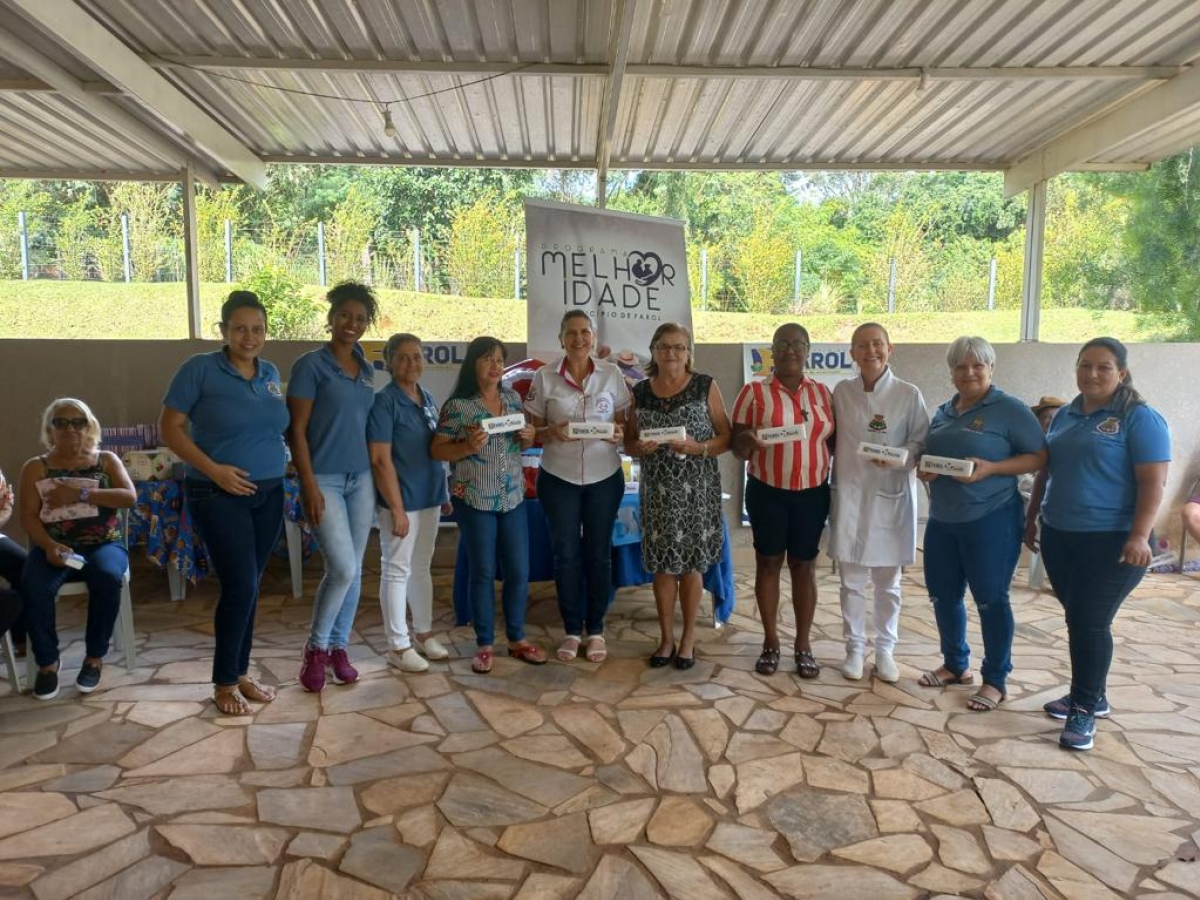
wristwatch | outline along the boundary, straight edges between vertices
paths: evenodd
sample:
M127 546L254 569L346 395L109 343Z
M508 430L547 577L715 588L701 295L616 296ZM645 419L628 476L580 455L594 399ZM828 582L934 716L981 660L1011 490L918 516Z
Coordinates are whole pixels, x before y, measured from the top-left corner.
M79 494L78 503L85 503L88 501L91 491L89 487L85 486L80 488L79 489Z

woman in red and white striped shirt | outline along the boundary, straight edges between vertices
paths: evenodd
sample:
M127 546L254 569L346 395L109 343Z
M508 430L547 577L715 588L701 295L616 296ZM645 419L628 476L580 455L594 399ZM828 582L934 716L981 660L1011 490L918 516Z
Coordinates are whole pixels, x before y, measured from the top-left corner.
M795 648L797 671L802 678L816 678L821 671L811 651L810 636L817 596L814 564L830 505L831 440L835 428L831 391L804 374L810 341L806 328L790 322L777 329L772 341L773 373L762 381L744 385L732 409L734 455L748 463L745 505L751 521L756 559L755 595L764 630L764 645L755 670L767 676L777 671L780 653L777 626L781 572L785 557L790 572L797 633ZM758 434L763 429L803 424L804 435L777 442L765 442Z

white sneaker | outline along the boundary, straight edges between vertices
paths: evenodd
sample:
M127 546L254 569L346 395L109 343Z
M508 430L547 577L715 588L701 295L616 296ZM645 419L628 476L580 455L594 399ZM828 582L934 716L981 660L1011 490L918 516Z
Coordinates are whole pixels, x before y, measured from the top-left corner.
M879 679L887 683L896 683L899 679L899 671L896 663L891 653L887 651L877 651L875 655L875 673Z
M404 672L423 672L429 668L429 663L419 655L413 647L407 647L403 651L393 650L389 655L388 663Z
M846 679L858 681L863 677L864 659L863 654L858 652L850 652L847 655L841 667L841 672Z
M444 660L449 658L449 650L432 636L423 642L418 639L414 639L414 645L417 651L425 656L428 660Z

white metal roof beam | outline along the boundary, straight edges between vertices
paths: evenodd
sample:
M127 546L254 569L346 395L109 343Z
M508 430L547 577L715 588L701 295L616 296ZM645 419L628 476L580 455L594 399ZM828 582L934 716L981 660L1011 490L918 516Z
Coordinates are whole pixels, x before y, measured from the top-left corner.
M0 179L95 181L178 182L181 176L176 172L126 171L99 169L90 169L84 170L60 168L8 168L0 167Z
M1177 66L942 67L807 67L799 66L757 67L632 64L625 67L625 74L630 76L672 78L739 78L815 80L917 80L985 81L1004 80L1151 80L1172 78L1183 70ZM515 66L509 62L429 61L202 56L168 56L144 55L145 62L155 69L202 69L210 72L248 70L326 71L405 75L510 75L514 77L568 76L575 77L607 77L610 73L610 66L597 64L535 63Z
M609 48L609 75L602 101L597 139L597 187L599 206L603 208L606 204L606 182L609 166L609 161L620 101L622 83L624 78L632 32L632 28L639 0L617 0L614 15L615 20Z
M53 85L40 79L26 78L2 78L0 82L0 92L55 92L59 90ZM95 81L79 81L79 86L84 92L99 94L121 94L120 90L107 82Z
M1163 84L1140 94L1134 99L1064 134L1013 164L1005 173L1005 195L1012 196L1059 173L1077 168L1113 147L1126 142L1174 117L1193 111L1200 106L1200 67L1195 67Z
M126 93L134 97L154 113L186 135L214 159L243 180L260 188L265 187L267 179L265 166L254 152L243 145L218 123L72 0L9 0L26 18Z
M26 44L5 31L0 31L0 54L4 54L9 62L50 84L58 91L78 103L100 119L119 129L127 139L140 145L154 155L181 167L191 161L187 153L134 116L104 97L85 90L78 79L32 49ZM216 176L205 166L197 170L205 182L215 187L217 183ZM82 177L80 172L71 177Z
M951 161L935 162L917 160L890 162L796 161L738 162L610 160L609 170L632 171L655 170L732 171L1004 171L1004 162ZM262 157L263 161L270 164L403 166L410 167L454 168L581 169L598 169L597 159L465 158L423 157L410 155L382 157L318 154L269 154ZM1079 164L1072 171L1145 171L1147 164L1114 162Z

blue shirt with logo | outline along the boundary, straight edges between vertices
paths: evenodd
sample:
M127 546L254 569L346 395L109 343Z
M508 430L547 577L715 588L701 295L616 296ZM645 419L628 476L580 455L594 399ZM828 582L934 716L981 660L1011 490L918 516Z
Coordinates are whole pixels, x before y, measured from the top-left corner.
M183 363L172 379L163 401L163 405L189 417L191 438L203 452L218 463L236 466L249 472L250 480L261 481L283 477L285 464L284 435L290 418L281 388L279 371L271 362L257 359L256 376L246 379L227 358L224 350L193 356ZM205 475L188 465L188 477L209 481Z
M973 457L994 462L1002 461L1017 455L1038 452L1046 446L1045 436L1036 417L1022 401L992 386L977 404L960 414L955 407L956 395L937 409L932 420L924 453L930 455L957 458ZM942 475L930 482L930 517L941 522L956 523L975 521L1007 504L1018 496L1016 475L994 475L968 485L950 476Z
M356 345L352 356L360 370L355 377L348 376L338 363L328 344L302 355L294 364L288 384L288 397L313 400L312 410L306 431L313 474L345 474L362 472L370 469L365 426L374 400L374 373L361 348Z
M1134 467L1141 464L1167 462L1171 460L1171 439L1169 426L1156 410L1144 403L1131 407L1121 416L1108 405L1090 414L1084 413L1080 395L1055 415L1047 436L1050 450L1048 481L1042 507L1043 520L1053 528L1066 531L1091 532L1128 532L1132 527L1137 500L1137 485Z
M429 392L419 387L423 403L418 405L393 381L377 393L368 419L367 432L368 443L390 443L392 461L398 476L403 504L407 512L438 506L448 501L447 471L444 463L433 460L430 455L430 445L438 423L438 406ZM377 503L386 508L386 501L378 490Z

